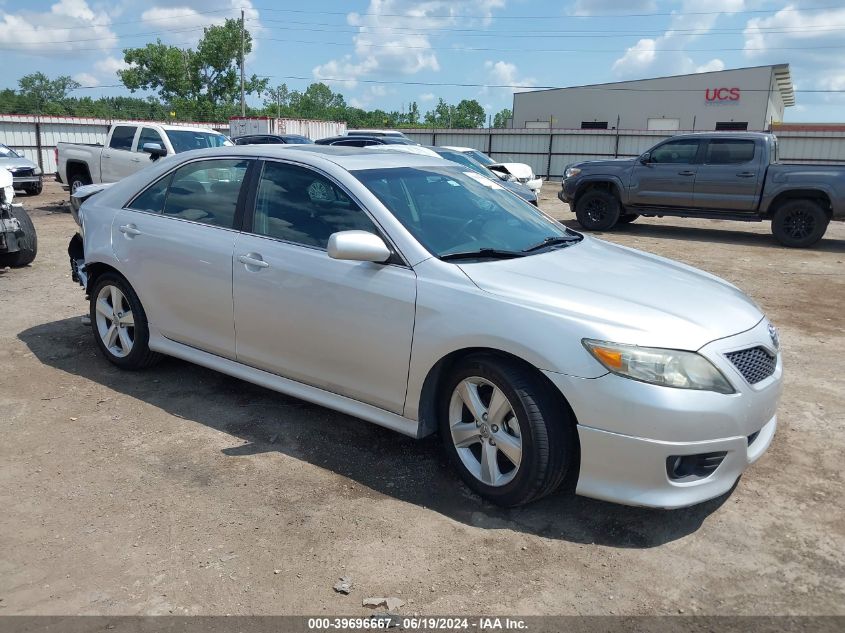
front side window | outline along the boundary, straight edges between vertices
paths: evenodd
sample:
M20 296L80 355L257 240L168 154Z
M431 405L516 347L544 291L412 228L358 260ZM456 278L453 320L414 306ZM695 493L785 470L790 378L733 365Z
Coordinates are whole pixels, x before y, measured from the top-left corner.
M326 177L303 167L275 162L265 162L259 183L253 220L252 232L258 234L308 246L326 248L330 234L347 230L362 230L378 234L374 224L346 193Z
M752 140L726 139L712 139L709 143L707 149L704 162L707 164L740 164L749 162L754 158L755 148L755 142Z
M233 144L226 137L221 134L210 132L183 130L166 130L166 133L176 153L199 149L218 147Z
M661 164L677 164L692 163L696 156L699 145L699 140L679 140L667 142L655 149L651 152L650 162Z
M134 126L116 126L113 131L109 144L110 149L131 151L133 141L137 128Z
M234 219L241 186L250 161L241 159L223 159L192 162L177 169L172 175L167 192L163 210L164 215L225 228L234 228Z
M353 175L369 189L428 251L438 257L462 253L490 251L506 251L512 256L538 252L540 247L555 240L571 242L581 237L546 216L534 207L509 192L496 182L464 167L456 166L413 168L407 167L353 171Z
M136 151L139 152L143 152L144 144L149 143L158 143L163 149L165 146L163 140L158 132L151 128L142 128L138 141Z

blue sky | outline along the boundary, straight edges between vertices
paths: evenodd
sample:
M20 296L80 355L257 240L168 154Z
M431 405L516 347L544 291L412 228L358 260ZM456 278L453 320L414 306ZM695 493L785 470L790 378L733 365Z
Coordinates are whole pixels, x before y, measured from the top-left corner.
M441 97L450 102L475 97L491 114L511 105L514 88L425 84L477 84L519 86L564 86L786 62L791 63L798 105L786 110L785 121L845 121L845 1L841 0L451 0L373 0L289 2L266 0L177 0L167 3L154 0L101 3L94 0L26 1L0 0L0 87L15 87L20 75L40 70L50 75L69 74L89 88L75 92L92 96L125 94L114 73L122 64L121 50L158 39L189 47L201 36L202 27L245 12L257 45L247 60L247 72L270 77L273 85L285 82L292 89L301 89L320 78L345 94L348 102L364 107L401 110L414 100L424 112ZM806 93L802 89L841 92Z

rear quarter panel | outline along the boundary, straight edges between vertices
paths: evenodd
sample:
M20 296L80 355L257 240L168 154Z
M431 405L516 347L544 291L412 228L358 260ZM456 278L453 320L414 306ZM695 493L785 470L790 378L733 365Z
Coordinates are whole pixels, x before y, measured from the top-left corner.
M830 200L832 209L832 217L839 219L845 218L845 166L831 165L805 165L779 164L769 165L766 175L760 207L761 212L766 213L770 211L771 203L782 193L794 190L806 190L823 192Z

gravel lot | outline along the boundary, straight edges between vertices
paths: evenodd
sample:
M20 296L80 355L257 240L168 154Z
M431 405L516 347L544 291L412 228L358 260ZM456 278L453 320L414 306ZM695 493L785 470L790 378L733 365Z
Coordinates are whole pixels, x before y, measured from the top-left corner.
M76 228L60 203L68 197L52 182L38 198L22 198L39 230L40 253L30 268L0 271L0 425L0 614L367 614L362 597L395 596L405 601L404 614L845 614L845 504L842 467L845 421L843 308L845 304L845 224L833 224L819 247L805 251L780 248L766 225L673 219L642 220L604 236L609 240L675 258L726 278L750 294L780 328L787 374L778 432L769 453L748 472L730 495L693 508L670 512L630 508L559 494L521 509L503 511L482 502L460 485L431 438L417 442L372 425L172 359L144 373L121 373L96 353L89 329L80 322L88 308L81 289L70 281L65 245ZM540 206L568 222L572 216L555 197L558 185L547 184ZM354 583L349 596L331 589L341 575Z

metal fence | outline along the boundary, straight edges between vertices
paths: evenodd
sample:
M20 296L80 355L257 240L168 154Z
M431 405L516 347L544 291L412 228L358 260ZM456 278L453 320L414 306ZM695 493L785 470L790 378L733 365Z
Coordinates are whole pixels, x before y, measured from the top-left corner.
M661 140L682 132L635 130L526 129L481 129L475 130L415 129L402 131L408 136L424 145L455 146L470 147L483 151L499 162L522 162L530 165L536 174L553 179L561 178L567 165L581 160L636 157ZM845 164L845 130L832 131L782 130L777 132L781 160L785 162L801 162L831 164Z
M529 164L537 175L553 179L560 179L566 166L576 161L603 158L621 158L638 156L659 141L679 132L634 130L520 129L410 129L403 132L424 145L456 146L471 147L483 151L500 162L521 162ZM0 142L19 151L40 165L45 174L56 170L53 150L58 142L103 143L112 121L107 119L18 115L0 115ZM834 164L845 164L845 130L779 130L777 134L779 140L780 156L782 161ZM213 123L181 123L169 121L160 123L209 127L225 133L229 133L229 122Z

